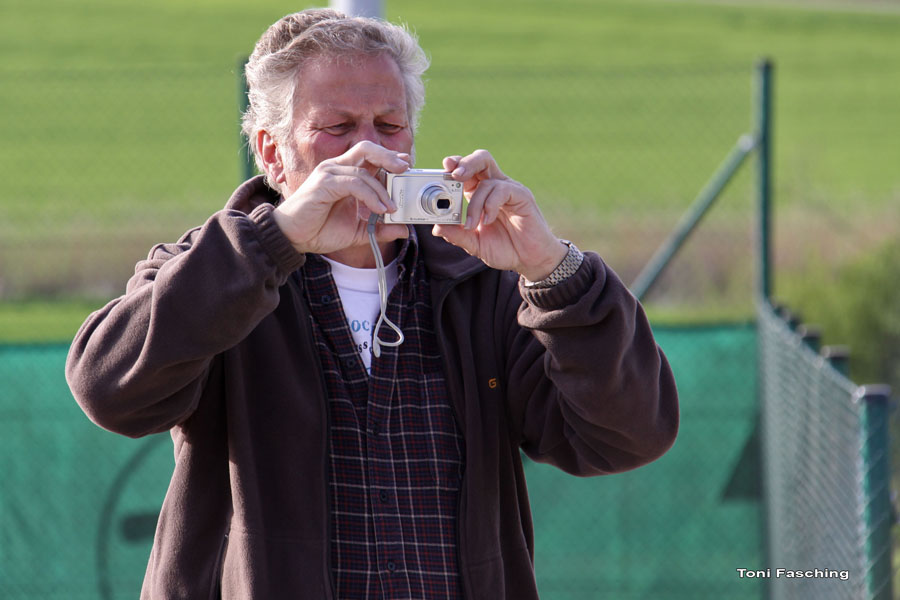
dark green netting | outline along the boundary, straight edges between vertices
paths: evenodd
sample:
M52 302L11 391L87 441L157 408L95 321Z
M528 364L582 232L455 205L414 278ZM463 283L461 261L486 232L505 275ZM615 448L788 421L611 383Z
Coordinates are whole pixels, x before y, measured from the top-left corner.
M761 599L763 586L757 581L738 579L736 568L762 569L762 539L759 494L759 470L756 438L755 331L750 325L695 328L657 328L656 334L675 371L681 403L681 427L675 446L659 461L626 474L578 480L547 466L532 463L526 468L536 531L536 571L543 598L608 598L612 600L652 599Z
M751 325L690 328L658 328L657 335L675 370L682 403L682 427L675 447L656 463L623 475L588 479L573 478L542 465L526 464L536 532L536 570L543 599L596 598L746 599L763 597L761 582L737 578L735 568L762 569L762 546L756 441L755 331ZM158 513L174 461L168 435L132 440L103 431L88 421L73 400L62 375L67 346L45 346L0 346L0 473L0 597L11 600L44 598L75 599L137 598Z

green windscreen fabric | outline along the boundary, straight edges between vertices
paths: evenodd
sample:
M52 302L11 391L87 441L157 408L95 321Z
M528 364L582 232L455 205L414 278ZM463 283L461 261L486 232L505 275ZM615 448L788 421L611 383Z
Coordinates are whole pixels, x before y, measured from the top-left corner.
M681 404L680 433L673 448L658 461L627 473L588 479L574 478L545 465L529 463L526 470L536 535L535 567L542 598L548 599L673 600L724 599L735 600L763 598L764 586L757 580L739 579L736 568L763 569L763 542L760 502L757 430L755 331L750 325L694 328L656 328L655 333L675 372Z
M0 346L0 471L4 480L0 492L0 597L9 600L138 598L156 520L174 463L171 441L167 434L134 440L104 431L90 422L74 401L63 377L67 346Z
M736 568L763 569L756 433L755 329L748 325L691 328L657 328L656 334L675 371L681 400L681 428L677 442L667 455L653 464L622 475L584 479L571 477L544 465L525 464L536 535L535 567L542 599L753 599L764 597L760 582L736 577ZM89 422L72 398L63 377L66 345L0 346L0 544L0 599L132 599L138 596L159 511L174 462L171 442L167 434L132 440L102 430Z

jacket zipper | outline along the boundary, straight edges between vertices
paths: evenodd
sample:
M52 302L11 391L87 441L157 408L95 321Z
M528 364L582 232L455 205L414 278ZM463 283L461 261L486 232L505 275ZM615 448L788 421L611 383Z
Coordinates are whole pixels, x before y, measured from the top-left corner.
M462 591L464 598L473 598L470 588L470 583L465 573L462 548L463 526L464 517L462 507L468 469L468 465L464 463L457 501L457 513L456 552L459 569L459 574ZM443 332L443 325L441 317L445 300L453 289L461 283L473 277L481 270L460 279L452 280L440 294L436 296L433 308L433 318L436 336L441 355L450 359L447 349ZM451 373L445 373L445 378L450 388L451 398L451 409L462 437L464 446L466 441L464 425L459 414L456 402L457 398L463 400L458 382Z
M215 576L213 582L211 599L216 600L221 600L222 596L222 578L224 575L224 564L228 543L229 535L227 532L223 537L217 558Z

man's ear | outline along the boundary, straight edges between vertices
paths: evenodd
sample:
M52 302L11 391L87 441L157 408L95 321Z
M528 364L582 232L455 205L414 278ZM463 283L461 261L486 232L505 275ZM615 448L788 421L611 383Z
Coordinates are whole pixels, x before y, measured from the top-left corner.
M256 147L258 154L261 158L265 172L271 184L282 184L286 181L285 170L285 166L282 153L275 140L266 130L261 130L257 133L256 142Z

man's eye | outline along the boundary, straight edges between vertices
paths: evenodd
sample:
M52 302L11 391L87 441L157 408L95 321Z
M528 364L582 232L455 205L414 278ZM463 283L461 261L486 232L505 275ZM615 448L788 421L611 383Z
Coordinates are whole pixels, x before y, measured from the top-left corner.
M381 131L385 133L391 134L398 133L405 128L401 125L389 123L380 123L378 126Z
M334 135L342 135L347 132L352 128L351 124L347 123L342 123L334 125L328 126L323 128L324 132Z

